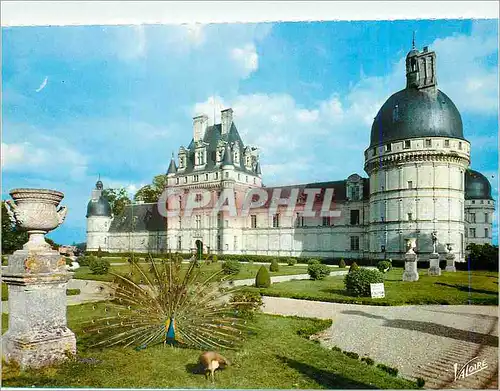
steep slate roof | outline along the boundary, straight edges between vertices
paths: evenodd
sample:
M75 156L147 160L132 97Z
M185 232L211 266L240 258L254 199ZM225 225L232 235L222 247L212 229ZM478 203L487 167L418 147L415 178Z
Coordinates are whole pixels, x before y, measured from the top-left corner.
M158 210L157 203L146 203L140 204L127 205L123 213L119 216L115 216L115 217L111 224L109 232L129 232L152 231L162 231L166 230L166 221L164 217L159 214Z
M234 170L252 174L256 173L252 170L246 169L244 163L244 154L243 154L245 146L240 136L234 123L232 123L229 132L223 136L221 133L221 124L212 125L207 127L203 140L207 144L207 163L204 170L200 170L199 172L216 171L216 160L217 146L220 139L231 144L238 141L240 148L239 158L240 162L239 168L236 164ZM187 148L187 156L186 169L178 173L182 174L194 173L195 149L195 144L193 138Z

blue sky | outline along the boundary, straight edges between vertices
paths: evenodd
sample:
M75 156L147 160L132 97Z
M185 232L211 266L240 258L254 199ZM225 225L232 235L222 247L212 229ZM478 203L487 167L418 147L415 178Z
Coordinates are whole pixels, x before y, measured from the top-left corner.
M60 243L84 241L86 204L99 173L106 187L126 187L132 192L167 169L172 151L177 152L180 145L187 146L192 136L192 116L204 113L217 120L220 109L230 107L234 109L234 120L245 142L260 147L264 183L268 185L343 179L355 172L363 175L363 150L368 147L371 123L379 108L390 95L405 87L404 58L411 46L412 32L416 30L416 42L419 49L426 45L437 52L437 73L439 88L453 100L462 114L465 136L472 144L471 167L484 173L491 180L496 201L498 196L498 21L445 20L387 22L340 22L156 26L128 26L26 27L2 29L2 59L3 127L2 150L3 199L8 198L8 189L16 187L44 187L58 189L67 194L63 202L70 210L65 224L49 235Z

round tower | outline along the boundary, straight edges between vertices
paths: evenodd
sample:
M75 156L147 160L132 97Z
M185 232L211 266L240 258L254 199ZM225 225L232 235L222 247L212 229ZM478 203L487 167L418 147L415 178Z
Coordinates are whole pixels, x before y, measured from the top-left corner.
M102 251L109 251L109 246L108 233L113 217L111 207L107 199L102 195L103 185L102 181L98 180L95 189L92 191L91 198L87 206L87 212L86 216L87 220L87 251L97 251L100 247Z
M403 259L406 250L405 239L416 238L416 249L420 260L427 260L433 250L431 233L436 232L438 243L438 252L445 252L446 243L451 243L458 260L463 260L465 247L464 234L464 184L465 172L470 162L470 143L464 139L461 116L453 102L444 93L437 89L435 53L424 47L422 52L413 47L406 57L406 88L392 95L380 109L372 125L370 146L365 152L365 169L370 179L370 224L369 229L370 257L382 258L385 254L387 258Z

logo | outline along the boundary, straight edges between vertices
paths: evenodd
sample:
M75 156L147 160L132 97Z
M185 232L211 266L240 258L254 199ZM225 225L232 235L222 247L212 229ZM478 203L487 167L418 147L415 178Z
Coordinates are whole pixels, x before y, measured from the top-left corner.
M464 379L481 371L488 367L485 360L480 360L476 357L469 361L458 370L458 365L456 362L454 365L455 381L459 379Z

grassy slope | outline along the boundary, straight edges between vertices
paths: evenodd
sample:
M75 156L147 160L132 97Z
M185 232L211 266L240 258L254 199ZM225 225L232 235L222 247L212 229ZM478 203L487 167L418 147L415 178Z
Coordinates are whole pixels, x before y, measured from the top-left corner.
M474 271L470 273L466 271L448 272L443 271L441 276L437 277L428 276L426 268L419 270L420 279L415 282L402 282L403 268L395 268L386 274L385 287L385 298L381 299L362 298L352 297L345 292L344 287L343 277L329 277L321 281L292 281L273 284L270 288L260 290L265 295L324 301L381 305L422 304L470 304L475 304L498 305L498 273L481 271ZM469 290L469 276L470 278L470 293Z
M74 279L86 279L104 281L113 281L113 276L109 274L103 275L96 275L91 273L88 267L81 267L75 271ZM257 265L241 263L241 269L238 274L234 276L234 279L242 279L255 278L257 272L261 265ZM307 274L307 266L296 266L280 266L279 272L271 272L270 275L273 276L284 275L303 274ZM208 274L214 273L222 268L222 262L218 262L210 265L203 265L204 272ZM110 271L119 274L127 274L130 270L130 265L121 265L115 266L111 265ZM182 268L187 269L188 264L183 264ZM148 264L140 264L145 266L146 268Z
M328 327L329 322L309 319L289 318L265 315L258 315L256 319L257 335L250 337L238 352L222 352L233 362L233 366L216 374L216 388L300 388L304 389L319 388L378 388L401 389L415 388L415 384L400 378L393 377L378 369L346 356L341 353L325 349L318 344L296 334L299 329L306 329L317 332ZM4 385L12 387L135 387L164 388L168 387L203 388L213 388L212 384L201 375L193 373L200 351L191 349L174 349L170 347L156 346L137 352L131 348L110 348L99 351L85 347L85 343L81 338L81 323L91 315L93 305L83 305L68 308L69 325L78 337L78 350L80 357L94 358L102 361L96 365L74 362L42 370L25 372L21 374L6 367L2 376ZM4 326L7 317L3 315ZM98 311L104 306L100 304Z
M4 301L8 300L8 288L7 284L3 283L1 285L1 300ZM81 293L80 289L67 289L67 291L66 292L68 296L78 295Z

